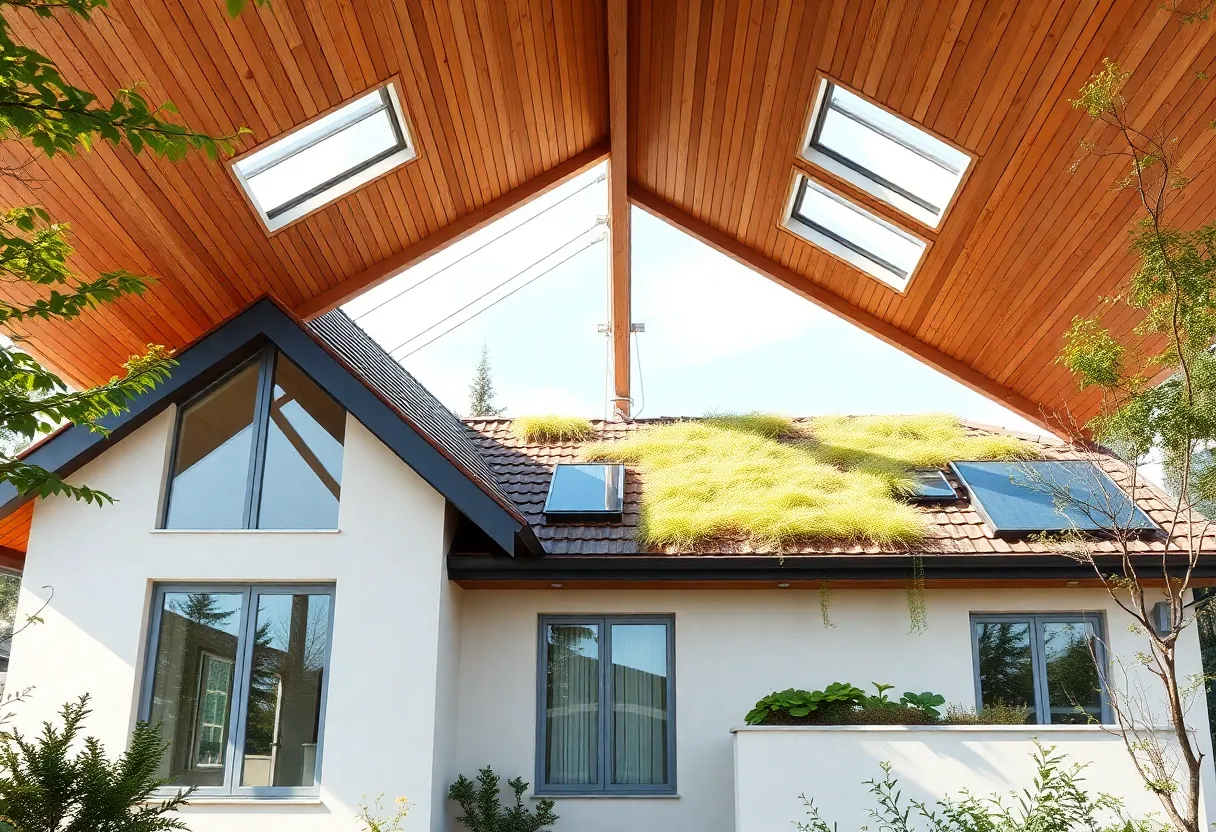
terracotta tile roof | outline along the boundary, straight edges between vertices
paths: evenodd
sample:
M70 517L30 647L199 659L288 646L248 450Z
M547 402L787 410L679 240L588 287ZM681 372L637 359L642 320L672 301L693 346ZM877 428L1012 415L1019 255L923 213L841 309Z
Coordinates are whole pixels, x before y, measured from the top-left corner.
M601 554L612 555L647 554L692 554L672 549L644 548L636 539L640 502L645 483L645 473L633 466L626 466L624 515L619 522L545 523L543 508L554 464L582 461L582 445L597 441L619 441L648 426L676 421L672 418L625 421L591 421L595 432L589 440L548 444L524 443L512 433L512 420L507 418L465 419L474 443L507 494L531 524L548 553L555 555ZM914 551L944 555L1001 554L1052 554L1050 547L1040 542L998 539L965 498L951 503L919 507L929 521L929 537ZM874 555L907 554L908 548L849 542L820 541L781 550L787 555ZM963 425L971 433L1012 435L1036 447L1046 459L1083 459L1084 455L1054 437L1025 434L972 423ZM1137 486L1136 503L1163 528L1171 519L1166 495L1142 482ZM1103 454L1096 462L1125 491L1130 488L1133 473L1128 465L1113 455ZM774 550L754 549L745 544L694 552L703 555L775 554ZM1144 553L1165 551L1164 536L1131 544ZM1203 550L1216 554L1216 529L1204 535ZM1115 551L1113 543L1094 541L1096 551ZM966 493L952 474L946 474L959 493ZM1182 541L1186 533L1180 529L1174 540Z

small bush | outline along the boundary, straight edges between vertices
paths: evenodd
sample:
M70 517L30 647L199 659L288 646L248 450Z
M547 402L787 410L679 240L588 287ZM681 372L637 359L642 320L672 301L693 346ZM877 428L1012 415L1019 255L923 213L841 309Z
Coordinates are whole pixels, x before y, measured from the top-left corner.
M479 771L475 782L461 775L449 789L448 798L459 805L463 814L455 819L471 832L538 832L554 824L560 818L551 812L555 803L545 798L537 801L535 813L523 805L523 796L529 785L518 776L507 782L514 796L514 804L505 808L500 803L500 777L488 766Z
M936 709L946 701L941 695L926 691L921 693L905 692L899 701L892 701L886 693L893 686L873 683L878 694L868 695L861 689L849 683L836 682L821 690L812 691L792 689L772 693L758 702L745 718L747 725L920 725L934 724L940 721L940 712Z
M1019 705L1009 705L1002 702L998 702L975 709L953 705L948 706L947 711L941 722L950 725L1026 725L1031 713L1030 709Z
M189 789L160 803L151 799L153 792L165 783L156 773L167 746L155 727L139 722L131 738L129 750L111 762L99 741L92 737L77 740L89 712L87 695L63 706L60 712L62 729L47 722L38 736L29 739L16 731L7 732L0 743L0 815L22 832L163 832L187 829L175 811L186 802Z
M409 805L408 799L402 795L394 799L395 808L391 815L384 809L382 804L384 795L380 793L371 804L360 803L358 807L359 811L356 818L363 826L364 832L402 832L402 823L408 815Z
M585 440L592 434L593 428L590 422L584 418L553 415L518 416L512 423L512 432L515 437L527 443L550 444Z
M1045 747L1036 742L1032 755L1037 772L1031 788L1016 794L1010 802L997 795L982 797L963 791L957 798L943 797L931 805L905 798L888 762L881 763L882 778L865 781L877 807L869 811L874 820L870 828L904 832L923 827L926 832L1097 832L1164 832L1168 827L1152 818L1140 819L1127 817L1119 799L1103 792L1091 797L1084 787L1083 764L1067 765L1064 755L1054 755L1055 747ZM801 795L808 819L795 825L799 832L837 832L838 826L823 819L813 800Z

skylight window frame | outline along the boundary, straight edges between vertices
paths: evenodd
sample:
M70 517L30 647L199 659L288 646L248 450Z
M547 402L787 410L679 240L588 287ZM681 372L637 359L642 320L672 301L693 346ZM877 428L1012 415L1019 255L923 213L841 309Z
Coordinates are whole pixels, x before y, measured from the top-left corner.
M569 522L607 520L621 520L624 512L624 487L626 475L625 466L619 463L557 463L551 476L542 513L548 522ZM619 508L602 510L573 510L551 509L553 486L559 469L564 467L568 468L581 467L598 467L617 471L615 499Z
M906 495L905 499L912 504L921 505L937 505L957 502L960 498L957 488L949 480L940 468L917 468L912 471L912 475L929 475L936 474L944 485L950 489L950 494L936 494L932 495L918 493L914 491Z
M1040 534L1054 535L1064 533L1072 533L1095 540L1109 540L1122 532L1134 539L1149 540L1161 538L1163 530L1129 493L1097 464L1090 460L1066 459L1049 459L1029 460L1027 464L1060 463L1079 463L1091 465L1097 476L1113 486L1114 492L1124 498L1134 513L1144 520L1147 525L1125 526L1121 529L1107 528L1072 528L1034 529L1003 527L997 523L959 465L974 464L998 464L996 460L953 460L949 467L961 486L972 508L977 512L996 538L1004 540L1017 540ZM1012 465L1020 463L1006 463Z
M834 179L848 184L887 207L931 230L939 229L958 198L977 160L975 154L931 130L882 105L863 93L823 73L818 73L816 95L798 157ZM890 181L858 162L818 142L830 109L860 124L956 175L957 179L951 196L938 210L927 200ZM839 88L886 112L910 127L968 157L968 163L960 170L951 163L889 131L858 114L831 106L832 88Z
M933 236L919 234L890 217L880 213L861 201L851 198L801 167L795 166L789 196L780 228L819 248L840 261L879 281L900 294L905 292L925 261L933 245ZM805 187L811 187L846 207L870 219L901 236L921 245L921 254L912 268L906 271L869 251L862 244L846 239L798 211Z
M243 198L252 210L267 234L272 236L354 192L418 157L419 153L413 130L400 98L399 79L395 76L365 90L282 134L229 160L228 168ZM361 162L267 212L255 195L249 179L304 151L355 126L364 120L387 111L396 141L393 146ZM379 93L384 104L369 111L352 113L349 119L342 119L318 136L298 146L292 146L295 139L317 122L355 104L375 93ZM252 172L240 170L240 166L252 157L280 144L286 145L286 150Z

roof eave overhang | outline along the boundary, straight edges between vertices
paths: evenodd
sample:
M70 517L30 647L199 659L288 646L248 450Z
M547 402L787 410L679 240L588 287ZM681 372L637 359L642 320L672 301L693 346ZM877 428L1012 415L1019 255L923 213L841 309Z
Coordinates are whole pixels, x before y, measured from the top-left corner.
M667 556L631 555L602 556L588 555L558 555L512 560L494 556L453 554L447 560L449 578L459 582L500 584L516 582L593 583L704 583L708 589L717 583L851 582L874 583L907 582L912 576L912 555L820 555L804 556L750 555L689 555ZM921 557L926 582L1006 581L1011 582L1086 582L1096 579L1095 567L1058 554L983 555L924 553ZM1216 582L1216 552L1202 556L1190 575L1197 582ZM1121 572L1119 556L1097 557L1103 575ZM1180 575L1186 570L1187 556L1170 554L1166 560L1171 575ZM1155 577L1160 575L1161 553L1148 552L1134 556L1156 565Z
M153 391L137 398L126 413L102 419L105 434L73 425L45 439L23 456L24 461L69 476L172 404L180 404L265 347L271 344L296 364L401 459L507 553L543 554L543 549L521 514L486 491L452 458L413 425L406 416L377 393L348 364L308 330L304 322L266 296L246 307L180 351L170 378ZM32 497L19 494L10 482L0 483L0 519L12 513Z

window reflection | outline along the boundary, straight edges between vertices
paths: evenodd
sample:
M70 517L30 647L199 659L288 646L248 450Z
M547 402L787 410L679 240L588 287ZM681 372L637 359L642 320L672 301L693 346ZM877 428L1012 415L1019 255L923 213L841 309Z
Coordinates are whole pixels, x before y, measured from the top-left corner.
M258 380L258 365L254 363L239 371L208 395L185 409L180 420L165 527L181 529L231 529L243 527L254 432L254 414Z
M328 647L330 596L317 594L263 594L259 595L250 675L241 786L309 786L314 783L324 669Z
M1028 722L1033 722L1035 701L1033 664L1031 642L1031 629L1029 623L977 622L975 626L977 635L981 705L988 706L1000 704L1027 708Z
M337 527L345 422L345 411L289 360L280 355L276 360L258 524L258 528L333 528Z
M1080 622L1048 622L1043 625L1043 634L1050 722L1056 724L1081 724L1101 720L1102 705L1099 675L1095 661L1097 647L1092 625Z
M232 593L175 593L165 593L158 632L149 722L160 727L161 735L169 747L157 776L177 785L216 786L224 783L234 672L244 595Z

